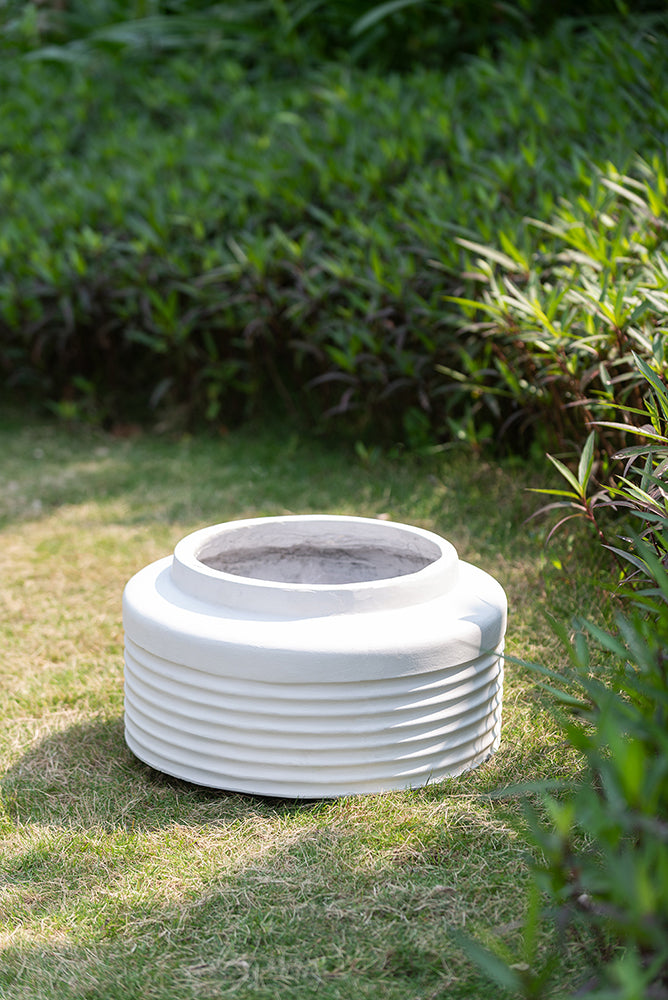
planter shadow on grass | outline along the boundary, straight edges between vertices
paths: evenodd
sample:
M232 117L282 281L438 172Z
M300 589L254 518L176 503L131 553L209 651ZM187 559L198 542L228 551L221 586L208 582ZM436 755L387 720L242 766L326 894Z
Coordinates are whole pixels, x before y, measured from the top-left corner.
M37 743L7 770L0 784L0 790L5 811L14 823L86 831L94 830L111 832L161 830L175 825L194 828L212 823L219 825L264 815L273 817L314 811L331 800L285 798L246 794L200 786L160 772L141 762L127 747L124 737L124 718L120 717L78 723L50 735Z
M137 829L159 829L176 824L193 826L253 812L262 800L223 791L204 789L164 775L139 762L125 745L123 716L77 724L48 736L33 747L6 772L1 785L5 809L16 823L35 823L43 826L113 831Z
M62 829L111 832L160 830L175 826L194 828L212 824L219 825L263 816L272 818L314 813L333 805L336 800L326 798L314 799L277 798L202 787L162 773L139 761L125 744L123 716L75 724L47 736L32 747L7 770L0 784L0 791L5 812L14 823ZM504 746L503 732L499 751L477 770L414 790L358 797L372 802L394 795L447 801L451 796L483 799L492 791L520 782L525 774L543 775L545 771L545 748L534 748L528 754L514 738ZM537 692L536 707L541 699Z
M159 1000L190 1000L200 996L278 997L277 981L295 998L402 998L414 994L462 998L487 995L488 988L460 951L449 930L477 923L515 925L523 907L520 888L526 876L525 843L504 817L508 806L491 801L485 793L540 767L540 749L507 767L502 750L477 772L411 791L314 802L263 798L200 788L152 770L134 758L124 743L122 716L71 725L39 741L7 771L2 786L5 820L16 825L16 847L2 865L12 922L32 928L30 937L15 936L6 944L0 965L0 994L9 998L56 996L68 1000L85 995L98 1000L151 996Z

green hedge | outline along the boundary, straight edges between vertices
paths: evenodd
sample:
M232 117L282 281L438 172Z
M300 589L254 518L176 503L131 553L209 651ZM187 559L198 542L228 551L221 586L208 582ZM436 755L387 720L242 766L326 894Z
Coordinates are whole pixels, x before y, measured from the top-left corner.
M446 302L446 295L468 296L479 286L464 274L476 259L456 238L495 243L501 233L522 244L519 219L526 213L548 220L560 196L574 197L589 183L592 167L610 160L625 171L637 152L647 157L666 147L668 90L660 54L666 40L666 21L610 22L588 33L563 23L545 40L503 45L498 59L477 58L445 75L431 70L387 77L339 64L305 65L302 75L250 67L234 55L156 54L121 48L68 62L10 58L1 64L0 149L0 364L6 393L38 395L69 417L153 419L168 413L194 421L234 422L263 409L313 420L337 419L341 428L416 444L459 433L471 404L437 368L459 367L467 317Z
M140 47L150 46L156 51L192 46L241 54L249 62L272 59L345 59L380 70L409 70L418 66L444 69L465 55L512 41L546 33L559 19L572 18L578 25L617 16L631 19L647 12L664 12L662 0L582 0L512 0L500 4L484 0L370 0L236 0L211 5L210 0L67 0L6 0L0 13L0 46L30 51L53 44L68 47L67 58L87 48Z

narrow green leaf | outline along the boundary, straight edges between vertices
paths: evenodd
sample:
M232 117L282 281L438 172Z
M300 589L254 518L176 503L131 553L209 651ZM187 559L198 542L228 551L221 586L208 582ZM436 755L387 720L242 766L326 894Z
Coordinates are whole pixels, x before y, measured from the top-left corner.
M634 361L647 380L655 390L664 418L668 421L668 391L664 382L660 377L644 360L634 353L633 355Z
M559 460L548 454L547 457L572 487L579 498L584 498L580 484L569 468L559 461Z
M604 186L629 201L646 214L650 215L651 213L645 200L634 192L630 191L622 185L604 176L601 181Z
M507 270L515 272L518 268L517 262L499 250L459 237L454 241L464 248L468 249L478 254L484 258L499 264Z
M628 562L645 575L648 573L648 565L641 559L628 551L609 545L605 547L617 555L624 560Z
M443 300L485 312L499 319L503 317L503 310L499 307L487 303L455 296L444 296Z
M585 494L592 470L594 458L594 446L596 434L593 430L589 435L582 451L578 467L578 480L582 489L583 496Z
M606 427L623 431L629 434L648 438L656 441L665 442L666 439L664 435L651 430L646 427L641 428L628 425L623 423L607 421L595 421L597 427Z
M521 992L522 980L515 970L501 958L472 938L459 932L450 931L459 946L473 963L490 979L503 989L516 993Z
M539 493L537 494L560 496L569 497L580 501L581 497L579 493L551 488L528 488L527 492Z
M350 29L353 36L357 36L390 15L411 6L414 6L425 1L423 0L388 0L388 2L377 5L357 20Z

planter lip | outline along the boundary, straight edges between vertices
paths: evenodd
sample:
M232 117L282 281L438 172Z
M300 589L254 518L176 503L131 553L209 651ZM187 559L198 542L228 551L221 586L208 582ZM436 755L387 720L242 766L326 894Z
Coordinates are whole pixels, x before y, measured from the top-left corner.
M262 517L225 522L197 530L181 539L175 547L170 571L173 583L180 591L196 600L249 614L291 618L345 614L393 609L424 603L453 591L458 582L459 562L455 547L445 539L426 529L391 521L343 515L307 514ZM257 549L258 561L269 544L282 550L322 547L322 552L332 552L337 548L353 557L366 545L369 577L349 581L324 582L314 579L305 582L265 578L227 571L209 563L222 562L243 548L245 553ZM391 557L401 569L384 571L382 563Z
M501 585L485 571L461 561L457 590L421 603L355 614L342 609L339 614L301 614L289 618L217 606L183 592L172 578L173 560L169 555L143 568L127 583L123 597L123 612L126 634L136 645L170 662L188 664L200 674L224 675L231 673L258 680L303 684L307 678L315 683L371 679L399 674L405 676L424 670L428 660L430 671L466 663L499 646L506 628L507 599Z

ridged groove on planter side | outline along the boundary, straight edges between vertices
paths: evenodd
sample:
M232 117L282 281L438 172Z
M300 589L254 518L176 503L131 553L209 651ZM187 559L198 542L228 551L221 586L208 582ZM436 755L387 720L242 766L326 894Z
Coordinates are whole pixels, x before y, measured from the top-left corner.
M442 778L472 768L492 753L499 741L502 686L501 647L457 667L428 673L353 683L274 684L193 670L153 654L129 640L126 644L126 720L128 744L143 760L168 773L214 787L219 785L221 772L229 789L246 790L250 782L257 793L312 796L395 789Z

